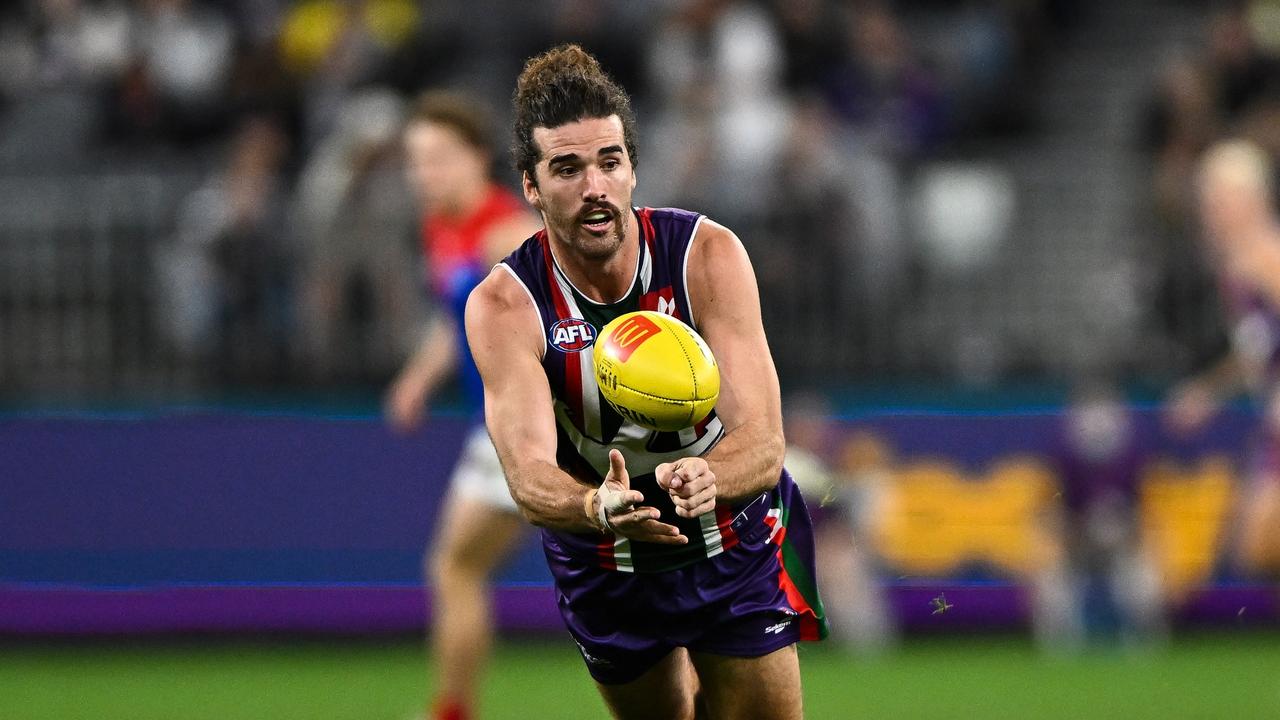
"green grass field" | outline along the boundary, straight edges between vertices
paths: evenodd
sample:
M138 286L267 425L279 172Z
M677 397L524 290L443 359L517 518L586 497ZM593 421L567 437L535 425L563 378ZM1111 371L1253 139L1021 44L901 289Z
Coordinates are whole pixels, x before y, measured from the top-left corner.
M1141 654L1097 651L1073 658L1043 657L1022 638L952 637L908 640L899 650L874 661L848 659L829 647L805 646L802 651L807 717L813 720L857 718L995 719L1122 718L1280 719L1280 634L1220 633L1183 637L1162 652ZM0 642L0 720L92 719L97 720L408 720L430 692L422 647L415 639L370 640L314 639L251 640L211 639L203 640ZM483 706L483 718L570 720L607 717L570 642L563 638L509 641L500 646Z

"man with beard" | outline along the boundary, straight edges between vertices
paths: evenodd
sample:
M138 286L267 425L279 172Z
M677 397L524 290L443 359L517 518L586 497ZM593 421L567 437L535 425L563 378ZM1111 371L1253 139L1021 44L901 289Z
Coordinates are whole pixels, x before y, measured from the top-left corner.
M761 321L759 297L748 255L732 231L692 211L632 207L636 133L629 98L583 49L569 44L530 59L521 74L515 96L515 155L526 199L542 215L545 227L505 259L472 293L466 311L467 336L484 382L487 423L518 507L541 531L563 618L612 713L618 719L715 717L797 719L803 715L796 641L824 637L826 624L813 582L813 544L809 517L792 477L782 468L784 449L778 380ZM630 423L600 399L589 343L556 341L555 325L569 322L593 337L610 319L634 310L665 311L698 329L721 366L722 388L717 410L696 426L677 432L655 432Z

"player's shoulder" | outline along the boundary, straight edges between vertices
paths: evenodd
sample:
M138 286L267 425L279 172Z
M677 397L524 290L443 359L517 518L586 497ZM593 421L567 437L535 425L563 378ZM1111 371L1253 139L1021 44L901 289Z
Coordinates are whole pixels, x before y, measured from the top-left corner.
M542 277L547 264L545 254L544 230L539 224L530 235L497 261L494 269L507 273L518 284L524 286L532 292L536 292L537 287L543 282Z
M695 240L706 243L725 243L740 244L735 233L726 226L706 216L700 216L701 220L697 226Z
M716 243L725 242L737 243L737 238L731 230L700 212L676 207L646 207L638 209L642 216L660 232L665 229L681 228L693 236L689 239Z
M684 243L688 241L704 217L701 213L673 207L643 207L637 209L643 223L650 228L649 232L659 241Z
M690 259L691 266L696 264L714 266L721 262L737 259L746 260L746 251L737 235L726 226L703 216L692 239Z
M695 306L695 316L706 317L707 302L714 302L717 297L733 295L741 288L755 288L754 272L748 253L736 234L726 226L704 217L698 226L694 237L691 242L686 265L686 282L691 303Z
M674 207L642 207L639 212L647 214L651 220L690 225L696 224L703 215L697 211Z
M488 275L477 285L468 301L468 311L482 314L505 313L530 309L536 313L537 309L534 304L533 295L540 268L545 264L542 254L545 248L540 229L519 245L504 258L492 267Z
M528 290L504 262L492 267L489 273L472 291L467 300L465 312L465 330L473 356L483 372L486 363L519 354L525 347L535 357L541 357L544 348L540 314Z
M472 291L467 303L469 313L498 314L532 306L532 302L521 281L505 260L492 268L488 274Z
M497 264L472 291L467 300L465 312L466 332L474 354L483 348L504 347L504 352L525 345L540 355L542 338L540 315L532 297L523 283L505 264Z

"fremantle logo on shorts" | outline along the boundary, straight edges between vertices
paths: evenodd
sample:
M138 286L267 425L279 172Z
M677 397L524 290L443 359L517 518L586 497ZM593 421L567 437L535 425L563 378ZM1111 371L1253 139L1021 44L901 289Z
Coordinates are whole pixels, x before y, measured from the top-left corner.
M550 328L549 337L551 345L561 352L580 352L592 346L595 340L596 332L594 327L582 319L576 318L566 318L558 321Z
M792 620L787 620L769 626L764 629L764 634L779 634L791 624Z

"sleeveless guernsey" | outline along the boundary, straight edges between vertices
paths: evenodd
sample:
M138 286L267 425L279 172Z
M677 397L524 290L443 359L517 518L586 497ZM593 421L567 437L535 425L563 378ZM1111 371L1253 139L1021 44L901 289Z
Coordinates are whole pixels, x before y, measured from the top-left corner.
M604 568L632 572L662 572L717 555L737 543L733 520L741 514L724 505L695 519L677 517L668 494L658 486L653 472L660 463L707 453L723 435L723 426L714 413L694 427L678 432L655 432L634 424L617 413L602 397L594 377L591 344L600 327L619 315L639 309L667 313L697 328L697 318L692 314L685 277L691 241L703 216L680 209L634 208L633 219L639 223L639 257L631 288L619 302L601 305L580 293L556 264L544 229L528 240L500 264L523 286L537 310L545 341L542 362L552 390L559 438L558 459L560 466L585 483L598 485L609 469L609 448L618 448L624 456L632 488L643 492L646 504L661 510L661 521L678 526L690 542L682 547L630 541L610 535L551 532L562 547L576 557ZM748 505L763 515L767 510L769 492ZM570 326L580 327L588 323L590 340L585 342L583 329L567 334L556 330Z

